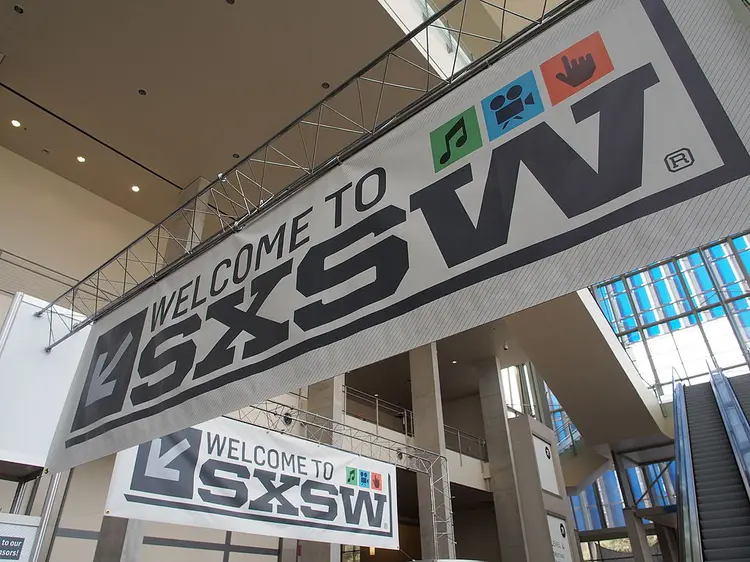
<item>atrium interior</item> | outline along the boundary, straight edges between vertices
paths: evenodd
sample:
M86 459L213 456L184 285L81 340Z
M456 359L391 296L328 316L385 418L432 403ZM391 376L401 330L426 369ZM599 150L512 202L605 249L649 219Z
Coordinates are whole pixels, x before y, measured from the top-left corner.
M491 0L168 1L14 0L0 4L0 560L32 562L446 562L701 562L750 560L750 104L750 6L739 0Z

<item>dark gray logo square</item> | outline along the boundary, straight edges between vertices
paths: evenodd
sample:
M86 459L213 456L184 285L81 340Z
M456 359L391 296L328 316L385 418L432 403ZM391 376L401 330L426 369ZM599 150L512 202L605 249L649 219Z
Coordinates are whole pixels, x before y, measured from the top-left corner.
M72 431L88 426L107 416L121 411L124 404L148 309L144 309L100 336L94 348L87 375L72 425Z
M138 447L135 466L130 489L156 494L189 499L193 497L194 477L196 469L202 436L202 431L194 428L188 428L143 444Z

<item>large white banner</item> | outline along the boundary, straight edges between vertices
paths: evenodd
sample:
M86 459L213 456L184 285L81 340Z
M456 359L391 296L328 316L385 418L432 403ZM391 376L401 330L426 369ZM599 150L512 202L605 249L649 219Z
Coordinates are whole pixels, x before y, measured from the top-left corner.
M120 452L117 456L106 504L107 515L273 536L395 549L399 547L395 466L226 418L220 418Z
M695 0L628 0L595 0L544 31L254 222L98 321L89 338L49 462L52 469L66 468L477 326L660 258L750 226L750 123L746 93L750 90L750 39L727 3Z

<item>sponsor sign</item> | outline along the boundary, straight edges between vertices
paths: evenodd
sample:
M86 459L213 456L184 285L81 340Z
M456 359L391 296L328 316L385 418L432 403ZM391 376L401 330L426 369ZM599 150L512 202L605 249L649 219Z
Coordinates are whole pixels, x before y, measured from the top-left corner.
M31 553L37 535L40 518L36 517L0 513L0 561L8 561L29 562Z
M0 560L20 560L21 554L24 548L25 538L16 536L0 536Z
M395 466L226 418L219 419L186 429L118 453L106 505L107 515L290 538L388 548L399 548Z
M468 329L748 226L750 157L745 145L750 137L750 120L742 117L750 84L750 48L737 33L725 32L737 23L728 5L718 2L704 18L701 0L630 0L592 1L462 85L281 204L98 321L87 343L48 464L57 470L84 462ZM722 44L691 51L690 42L721 35ZM735 113L739 134L722 105L717 90Z

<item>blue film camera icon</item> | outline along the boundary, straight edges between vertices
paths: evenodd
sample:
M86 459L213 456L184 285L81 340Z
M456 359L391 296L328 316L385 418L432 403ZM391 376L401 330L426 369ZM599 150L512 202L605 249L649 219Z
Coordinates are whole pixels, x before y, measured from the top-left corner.
M483 112L489 140L494 140L521 124L542 113L544 108L533 71L530 71L497 91L482 101Z

